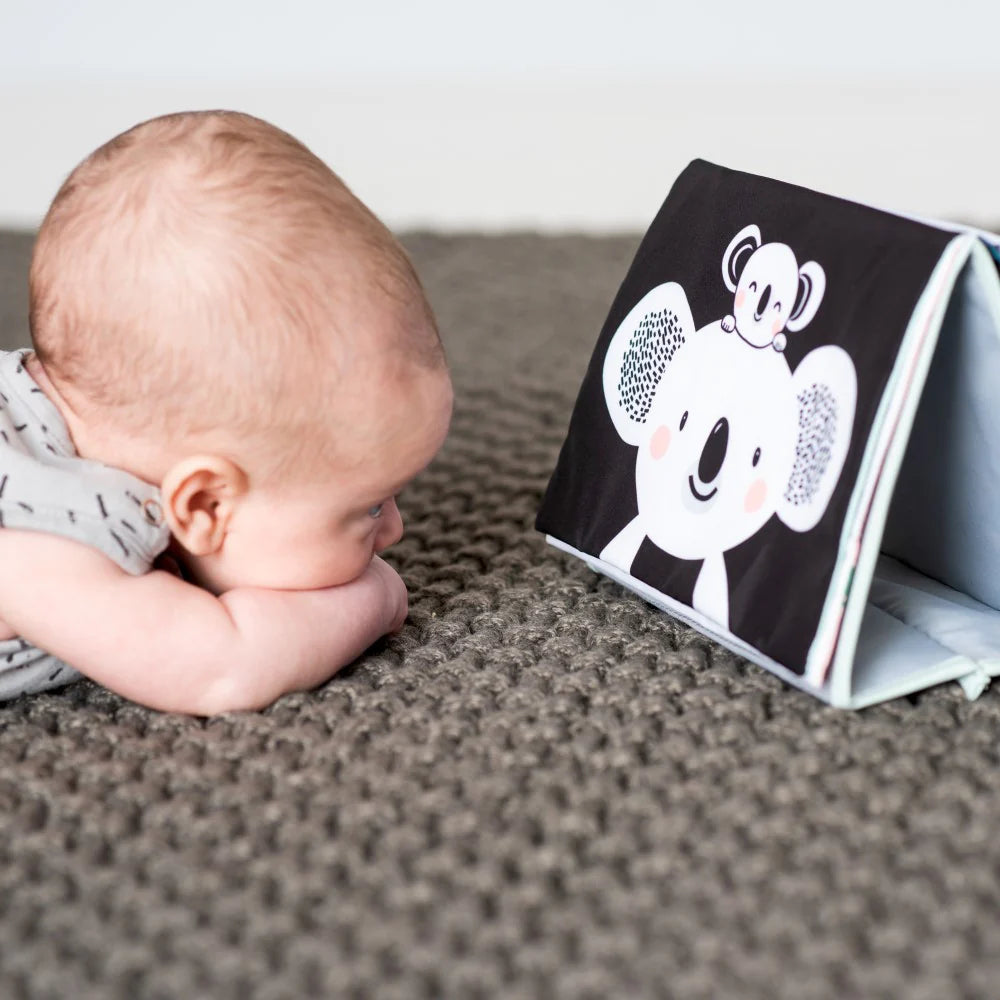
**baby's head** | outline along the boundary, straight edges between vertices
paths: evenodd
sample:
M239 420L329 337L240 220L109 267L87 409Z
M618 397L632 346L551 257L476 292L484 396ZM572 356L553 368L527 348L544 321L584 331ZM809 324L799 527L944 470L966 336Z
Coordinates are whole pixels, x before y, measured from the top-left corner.
M433 458L445 438L451 411L451 385L432 313L407 255L392 235L320 160L291 136L256 118L231 112L192 112L153 119L111 140L76 167L57 195L39 231L30 271L30 312L36 376L58 405L81 454L120 467L161 486L166 517L197 578L217 591L237 585L301 588L337 585L359 576L375 553L398 539L402 531L394 495Z

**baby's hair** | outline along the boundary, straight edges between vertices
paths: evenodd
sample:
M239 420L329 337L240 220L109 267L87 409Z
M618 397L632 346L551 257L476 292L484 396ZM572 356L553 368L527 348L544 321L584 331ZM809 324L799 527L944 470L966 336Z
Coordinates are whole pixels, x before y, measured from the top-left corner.
M52 382L126 429L168 435L224 427L239 433L296 433L316 420L317 408L336 391L358 352L357 338L381 336L384 349L423 368L444 368L444 358L433 315L409 258L396 239L325 164L294 137L259 119L229 110L171 114L139 124L97 149L70 174L50 206L36 240L30 271L30 326L35 351ZM378 334L375 319L388 311L395 320Z

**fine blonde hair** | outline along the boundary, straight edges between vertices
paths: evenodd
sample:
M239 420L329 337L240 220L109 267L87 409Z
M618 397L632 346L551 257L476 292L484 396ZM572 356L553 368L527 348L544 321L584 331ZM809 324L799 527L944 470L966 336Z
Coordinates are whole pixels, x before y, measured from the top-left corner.
M443 367L444 359L433 316L408 256L390 232L319 158L291 135L253 116L229 111L174 113L139 124L97 149L70 174L53 201L36 239L30 270L30 327L35 352L54 384L128 432L167 435L204 432L223 427L236 434L292 438L322 419L322 406L348 377L357 338L370 335L365 318L393 314L388 346L423 367Z

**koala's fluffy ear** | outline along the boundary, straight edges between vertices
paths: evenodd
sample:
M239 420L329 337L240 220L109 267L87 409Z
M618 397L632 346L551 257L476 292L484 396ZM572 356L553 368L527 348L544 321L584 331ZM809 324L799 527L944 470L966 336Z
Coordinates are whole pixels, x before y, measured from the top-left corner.
M791 390L798 404L798 436L795 461L787 486L779 501L777 513L780 519L793 530L803 532L812 529L824 514L842 470L852 435L857 393L857 380L854 365L846 351L834 345L827 345L811 351L793 372Z
M622 321L611 339L603 365L603 388L610 416L621 438L630 445L637 445L658 385L675 353L694 332L692 313L683 288L674 281L654 287L634 306Z
M826 283L825 273L822 267L814 261L808 261L799 268L799 283L795 303L786 325L786 329L792 332L797 332L806 326L814 318L824 295Z
M760 229L755 225L749 225L740 231L729 244L723 258L722 265L723 278L728 289L732 292L736 291L740 274L751 254L761 245L762 239Z

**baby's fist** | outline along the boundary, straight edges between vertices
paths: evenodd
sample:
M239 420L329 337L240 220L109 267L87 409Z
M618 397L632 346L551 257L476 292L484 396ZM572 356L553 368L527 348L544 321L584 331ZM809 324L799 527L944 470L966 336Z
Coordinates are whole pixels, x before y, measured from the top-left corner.
M408 611L408 597L405 584L397 572L378 556L374 556L366 572L378 582L382 592L387 632L394 632L400 629L405 621Z

